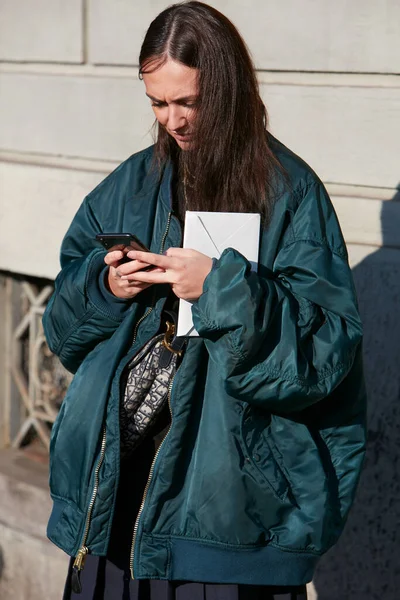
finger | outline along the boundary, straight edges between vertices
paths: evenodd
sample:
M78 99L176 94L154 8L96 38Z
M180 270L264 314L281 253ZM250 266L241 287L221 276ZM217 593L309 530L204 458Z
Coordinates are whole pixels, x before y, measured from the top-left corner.
M121 274L118 269L119 269L119 264L118 262L109 266L109 275L112 279L116 280L120 280L121 278Z
M170 257L153 253L148 252L136 251L131 251L128 253L128 257L134 259L163 268L164 270L168 268L173 268L173 264Z
M117 270L119 275L122 276L128 275L140 270L149 266L147 263L144 263L140 261L133 260L129 260L129 261L118 266Z
M109 252L105 255L104 262L108 265L112 265L116 263L124 257L123 252L119 251L111 251L113 252Z
M129 275L121 277L122 280L133 280L140 283L142 282L152 284L167 283L171 283L171 277L165 271L156 269L158 270L144 271L139 271L134 274L130 276Z
M192 249L175 247L171 247L165 252L166 256L171 257L183 258L183 257L192 255L194 251Z
M193 258L202 256L206 256L198 251L191 248L186 248L172 247L167 250L166 254L168 257L175 258L181 260L187 258Z
M137 271L126 275L118 274L119 273L119 269L117 269L116 274L122 283L136 283L141 286L146 285L147 288L150 284L143 284L143 282L139 282L136 277L136 275ZM164 273L166 272L162 269L155 267L146 272L157 273ZM147 267L150 265L144 265Z
M146 289L152 285L150 283L146 283L135 281L130 281L124 280L121 285L122 285L126 288L124 289L132 290L132 288L134 288L139 291L142 291Z

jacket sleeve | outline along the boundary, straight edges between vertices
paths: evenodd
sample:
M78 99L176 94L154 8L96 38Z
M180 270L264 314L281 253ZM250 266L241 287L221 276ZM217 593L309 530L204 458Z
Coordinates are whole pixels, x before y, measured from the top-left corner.
M328 395L343 379L351 368L357 348L362 338L362 326L359 317L351 271L348 264L345 246L333 207L323 186L319 183L309 188L291 220L292 237L277 254L272 271L260 265L258 274L252 272L250 263L234 249L227 249L215 263L204 284L203 293L192 307L194 325L205 341L211 360L217 364L228 393L232 396L264 408L275 414L300 411Z
M103 282L106 272L104 258L106 253L98 247L94 236L102 230L91 208L88 198L86 198L79 209L62 243L60 260L62 269L55 281L55 290L47 306L43 319L44 330L48 344L52 352L58 355L63 365L71 372L75 372L86 355L101 341L110 337L122 321L133 302L118 299L108 292Z

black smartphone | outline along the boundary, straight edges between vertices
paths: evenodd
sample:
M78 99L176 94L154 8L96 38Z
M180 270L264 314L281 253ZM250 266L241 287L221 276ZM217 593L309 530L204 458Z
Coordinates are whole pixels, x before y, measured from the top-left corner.
M140 251L149 252L149 250L138 237L130 233L101 233L96 235L96 240L100 242L107 251L122 251L125 255L132 250L138 250ZM131 260L126 256L120 261L120 265Z

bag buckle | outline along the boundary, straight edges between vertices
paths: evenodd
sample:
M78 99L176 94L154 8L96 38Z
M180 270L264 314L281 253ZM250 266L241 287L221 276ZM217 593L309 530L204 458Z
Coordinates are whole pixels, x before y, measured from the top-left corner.
M171 345L175 336L175 324L168 321L166 321L167 330L166 330L163 341L162 342L165 348L174 354L181 356L182 354L182 350L178 350L176 349Z

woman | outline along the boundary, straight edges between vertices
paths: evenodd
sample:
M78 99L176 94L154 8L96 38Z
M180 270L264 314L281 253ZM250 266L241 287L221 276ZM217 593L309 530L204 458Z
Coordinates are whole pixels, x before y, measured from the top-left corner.
M75 375L52 432L50 485L54 505L48 528L49 538L72 557L64 598L215 599L307 597L305 588L321 555L339 538L354 496L365 447L365 400L361 356L362 331L344 242L328 195L315 173L300 159L265 131L266 117L249 53L234 26L218 11L197 1L168 7L151 23L140 53L140 71L158 123L157 144L130 157L85 198L67 233L61 249L61 270L43 320L49 346ZM171 389L169 407L129 459L120 459L119 413L127 362L160 330L163 310L178 298L190 299L198 338L190 338ZM258 273L253 273L247 260L231 247L218 259L181 247L185 209L261 213L262 223ZM127 262L121 263L122 252L102 252L95 240L97 232L133 231L152 252L130 251ZM155 454L155 439L164 438Z

